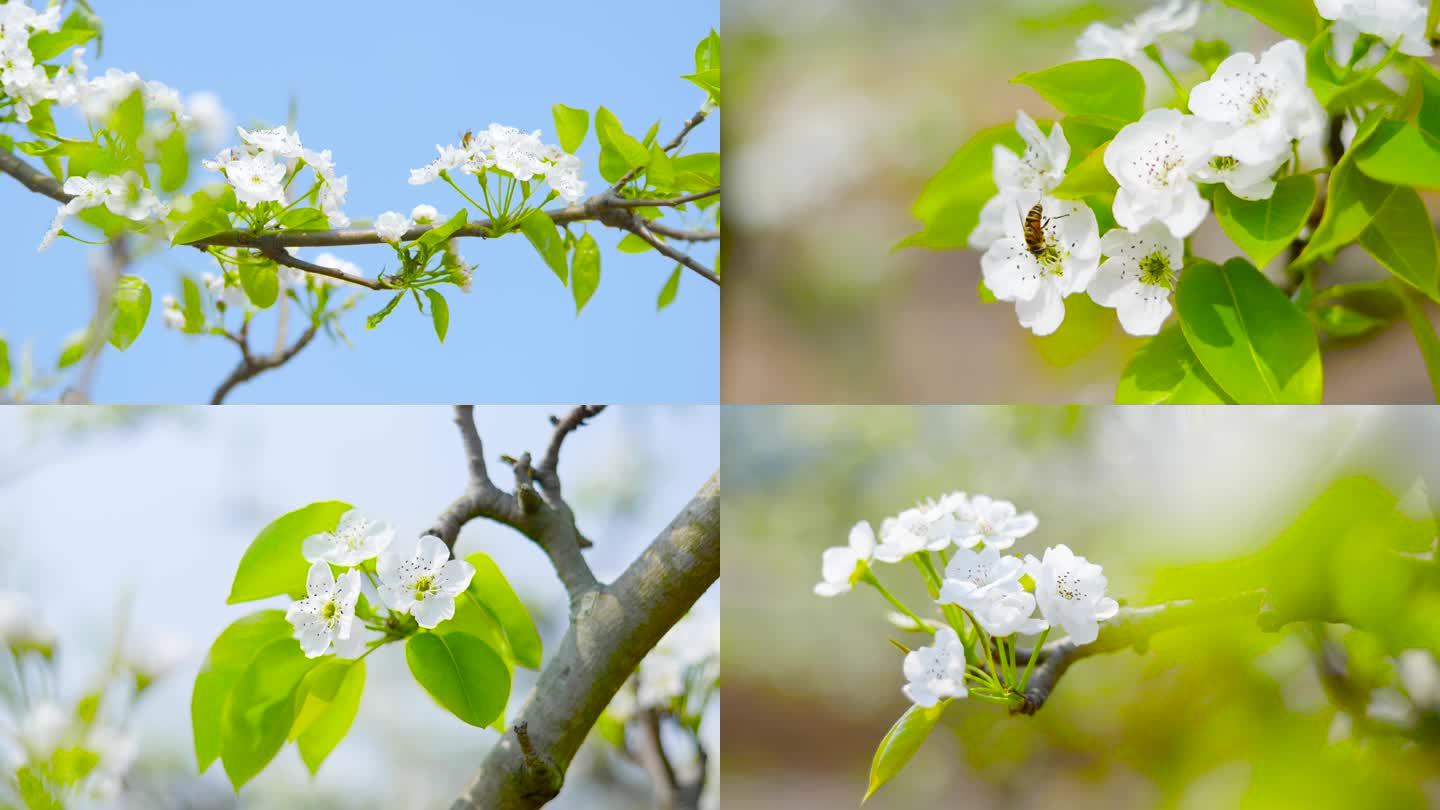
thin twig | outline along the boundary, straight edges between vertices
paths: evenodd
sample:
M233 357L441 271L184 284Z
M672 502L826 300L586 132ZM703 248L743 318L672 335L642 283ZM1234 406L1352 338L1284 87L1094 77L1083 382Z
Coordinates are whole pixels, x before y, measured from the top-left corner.
M393 288L383 280L372 280L361 276L357 276L338 269L317 265L295 257L286 250L275 245L265 244L260 247L260 252L267 257L279 264L310 273L346 282L379 291Z
M680 147L689 133L708 117L710 111L703 107L684 123L680 130L667 144L662 147L663 151L670 152ZM637 176L643 170L645 166L635 166L628 171L611 186L611 192L617 192Z
M250 352L248 344L248 321L242 328L241 337L226 334L230 339L241 347L242 357L240 364L222 382L212 397L211 404L221 405L235 387L265 372L279 367L287 363L307 347L318 332L318 325L312 323L296 342L282 351L263 355L254 355Z
M632 208L651 207L677 207L681 205L719 195L722 189L717 187L703 191L673 198L657 199L638 199L622 198L612 203L618 207Z
M677 262L716 285L720 284L719 276L712 270L689 255L673 248L655 235L651 230L648 224L643 218L636 216L623 227L649 244L659 253Z

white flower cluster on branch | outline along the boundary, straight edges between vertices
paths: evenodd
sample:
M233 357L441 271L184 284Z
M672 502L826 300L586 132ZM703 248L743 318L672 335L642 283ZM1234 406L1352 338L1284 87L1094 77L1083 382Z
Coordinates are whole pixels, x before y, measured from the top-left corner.
M410 172L410 185L425 185L440 179L448 173L456 171L478 176L493 168L506 173L518 181L528 181L538 177L543 178L556 194L568 203L575 203L584 197L586 185L580 175L582 166L578 158L555 145L543 144L539 130L527 133L516 128L493 123L483 132L467 135L459 148L453 145L437 146L438 158L425 166Z

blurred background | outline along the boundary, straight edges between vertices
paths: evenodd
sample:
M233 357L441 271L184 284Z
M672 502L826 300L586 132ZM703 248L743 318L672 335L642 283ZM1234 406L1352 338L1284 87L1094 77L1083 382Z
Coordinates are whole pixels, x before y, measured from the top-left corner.
M0 636L17 634L17 601L26 598L57 646L54 678L42 696L69 712L109 665L118 639L124 656L165 670L137 703L119 734L118 760L134 760L110 808L446 808L471 777L497 734L465 725L430 700L414 683L398 647L370 656L367 687L353 727L312 781L290 745L236 799L218 762L197 778L188 706L194 678L211 642L232 620L263 607L284 607L283 599L229 606L224 603L237 561L259 530L285 512L318 500L343 499L392 524L401 536L421 532L464 488L466 467L448 407L70 408L31 406L0 410ZM719 463L718 408L615 408L567 440L561 472L580 524L597 544L587 555L598 577L609 582L625 568L713 473ZM492 554L534 616L549 654L566 625L566 594L541 551L513 530L476 520L463 530L456 552ZM642 770L593 741L577 756L555 808L628 808L648 804L651 789ZM476 420L491 457L543 449L551 433L548 414L565 412L560 406L477 407ZM9 765L17 736L35 732L36 717L0 711L0 750ZM536 673L517 669L510 713L528 696ZM691 614L718 622L718 587ZM708 749L719 752L717 711L701 727ZM0 685L10 695L15 687L6 662ZM496 484L511 485L503 470Z
M1013 121L1018 107L1037 117L1055 114L1031 89L1008 83L1019 72L1043 69L1075 58L1075 39L1091 21L1120 25L1151 4L1145 0L1011 0L1007 2L808 0L779 4L756 0L727 0L723 6L731 109L724 128L732 205L728 215L727 270L731 276L723 312L722 394L729 402L1112 402L1120 372L1141 341L1124 335L1111 311L1097 307L1083 294L1066 299L1066 322L1054 336L1038 339L1018 325L1012 304L982 304L976 295L980 253L891 248L920 227L909 211L925 182L978 130ZM1332 402L1426 402L1432 399L1420 353L1402 321L1363 340L1326 341L1326 400ZM1207 3L1196 35L1258 50L1276 38L1272 31L1217 3ZM1241 254L1211 218L1197 235L1196 253L1217 261ZM1331 277L1350 280L1387 275L1364 254L1353 249L1340 255Z
M864 518L874 525L920 500L958 489L1005 499L1039 517L1039 529L1012 550L1025 555L1062 542L1105 568L1111 596L1130 606L1267 589L1279 610L1351 617L1365 632L1339 624L1295 623L1278 632L1262 633L1252 615L1154 635L1147 652L1120 651L1075 662L1036 717L1015 717L981 700L955 701L912 761L865 804L878 810L962 806L969 808L1419 808L1440 806L1440 578L1431 501L1440 468L1440 411L1408 407L1250 408L731 406L723 416L726 492L724 506L725 807L749 810L858 807L876 746L909 703L901 692L903 654L887 642L925 643L887 623L888 605L868 586L831 599L814 595L823 548L844 545L851 525ZM928 601L913 567L879 564L875 575L917 611Z
M679 76L693 71L695 44L720 23L718 2L671 3L662 13L640 0L598 5L568 2L538 29L534 10L526 5L434 0L412 15L397 16L389 6L347 5L251 0L241 10L228 3L157 3L93 0L104 24L103 50L86 50L94 77L114 68L166 83L183 93L213 92L238 126L283 125L293 110L305 146L333 150L338 172L351 178L346 212L357 221L427 203L450 215L466 203L445 185L409 186L407 172L435 158L434 145L456 144L467 129L483 129L493 121L555 138L551 105L611 109L630 131L642 133L656 119L666 139L705 102L704 92ZM477 269L471 294L446 289L452 316L447 342L438 343L430 320L409 309L368 332L363 317L379 309L386 299L370 294L341 323L354 345L319 339L289 364L237 388L231 401L281 403L446 403L460 401L718 402L719 300L717 288L694 276L682 278L674 304L657 313L656 298L675 264L657 256L617 252L618 235L610 228L590 228L602 248L602 282L579 319L573 299L523 237L466 245L463 254ZM52 370L66 338L86 325L96 304L89 264L97 249L63 239L44 254L35 251L55 212L55 204L0 176L0 274L8 293L0 298L0 335L8 339L17 375L26 349L41 373ZM154 288L151 319L137 343L127 352L106 351L91 390L91 401L130 403L205 402L240 359L235 347L221 338L197 338L164 328L160 297L179 293L181 273L216 272L216 264L193 251L170 249L147 255L132 268ZM394 253L382 245L334 251L372 276L396 263ZM690 152L719 149L718 115L691 135ZM579 153L591 191L601 182L593 132ZM256 318L256 347L274 342L274 309ZM199 166L196 158L190 175L193 188L218 178ZM527 334L525 351L505 350L516 334ZM543 358L557 373L535 374L535 358ZM486 381L523 378L521 389ZM487 377L469 373L483 355ZM713 265L714 250L700 249L696 257ZM233 128L214 150L237 142ZM322 251L311 249L299 255L313 261Z

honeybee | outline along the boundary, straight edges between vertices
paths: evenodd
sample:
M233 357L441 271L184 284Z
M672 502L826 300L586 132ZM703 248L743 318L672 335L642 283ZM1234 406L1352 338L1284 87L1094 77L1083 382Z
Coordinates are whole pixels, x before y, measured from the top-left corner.
M467 129L461 137L462 147L469 148L474 138L473 129Z
M1037 202L1023 218L1023 234L1026 246L1030 253L1038 260L1043 260L1051 250L1047 243L1045 228L1053 219L1044 217L1041 203ZM1069 214L1053 218L1054 219L1063 218Z

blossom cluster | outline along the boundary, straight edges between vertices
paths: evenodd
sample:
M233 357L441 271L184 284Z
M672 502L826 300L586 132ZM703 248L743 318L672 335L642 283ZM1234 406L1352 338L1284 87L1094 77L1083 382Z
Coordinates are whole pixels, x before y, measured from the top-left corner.
M909 652L903 662L904 692L916 705L929 707L944 699L966 697L978 676L967 675L967 657L978 640L984 652L979 661L990 660L990 638L1000 643L1002 662L1007 645L1013 657L1014 636L1040 634L1037 650L1051 628L1060 627L1078 645L1093 642L1098 636L1100 622L1117 616L1119 604L1107 595L1108 582L1101 568L1062 544L1044 549L1040 557L1002 553L1038 528L1038 519L1030 512L1019 512L1011 502L956 491L883 520L878 543L869 522L861 521L851 529L848 546L826 549L822 556L822 581L813 588L817 595L832 596L852 590L855 583L869 584L904 612L896 618L909 629L934 633L934 643ZM931 593L942 612L954 606L965 621L947 612L945 625L922 619L886 590L870 569L873 562L896 563L908 560L932 574ZM1003 664L990 677L989 687L1007 686L1009 696L1024 688L1012 665L1007 677ZM943 565L943 573L935 564L935 555Z
M233 188L238 201L252 208L265 203L286 204L288 186L303 165L311 168L315 176L314 188L319 206L333 227L347 227L351 221L341 210L348 193L348 176L337 175L331 150L316 151L303 147L299 134L282 125L276 128L252 131L236 127L243 145L222 150L213 159L202 162L206 169L222 173Z
M341 517L335 530L306 537L302 545L302 555L312 564L307 576L306 595L290 605L285 618L295 627L294 634L306 656L314 659L331 651L343 658L359 657L373 636L366 636L367 624L357 622L356 609L363 590L368 600L380 602L396 614L413 616L420 628L432 629L455 614L455 598L468 588L476 570L469 562L450 559L450 550L439 538L425 534L410 554L389 550L396 532L389 525L351 509ZM347 568L337 579L330 566Z
M1087 29L1076 44L1081 59L1125 59L1143 70L1161 70L1175 82L1180 107L1158 107L1120 129L1104 149L1102 163L1117 185L1110 211L1117 227L1100 236L1096 216L1086 203L1053 196L1065 179L1072 152L1059 122L1046 133L1022 111L1015 125L1026 147L1022 156L1001 145L994 146L993 177L997 192L985 205L968 242L982 252L983 282L998 300L1014 302L1020 323L1040 335L1053 333L1064 319L1063 298L1085 290L1097 304L1116 309L1122 328L1134 335L1155 335L1172 310L1171 297L1185 260L1184 242L1211 212L1201 186L1222 185L1239 200L1256 201L1272 197L1279 177L1323 166L1328 123L1325 111L1307 82L1306 46L1284 39L1258 55L1239 51L1225 58L1207 78L1185 92L1167 64L1180 58L1164 48L1196 24L1200 4L1175 0L1118 29L1098 22ZM1346 42L1345 63L1359 33L1372 35L1405 53L1428 54L1433 50L1424 34L1425 8L1418 0L1393 0L1383 3L1355 0L1316 0L1320 15L1335 22L1335 48ZM1365 57L1378 63L1381 55L1372 49Z
M543 144L539 130L527 133L515 128L492 123L486 130L465 137L460 147L454 145L436 146L438 158L425 166L411 171L409 182L413 185L429 184L457 170L479 176L491 169L503 172L521 182L541 177L560 198L572 203L584 197L586 185L581 178L581 164L578 158L555 145Z

